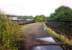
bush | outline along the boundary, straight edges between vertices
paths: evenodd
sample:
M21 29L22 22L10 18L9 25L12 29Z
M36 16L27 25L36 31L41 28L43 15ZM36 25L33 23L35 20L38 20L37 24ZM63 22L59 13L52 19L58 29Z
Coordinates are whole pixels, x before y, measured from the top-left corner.
M0 14L0 50L17 50L15 41L15 39L16 41L19 36L19 33L18 35L20 28L19 29L20 26L14 23L8 19L7 20L7 16L5 14L1 13Z
M46 21L46 17L43 15L37 15L39 16L35 16L34 21L37 22L45 22Z

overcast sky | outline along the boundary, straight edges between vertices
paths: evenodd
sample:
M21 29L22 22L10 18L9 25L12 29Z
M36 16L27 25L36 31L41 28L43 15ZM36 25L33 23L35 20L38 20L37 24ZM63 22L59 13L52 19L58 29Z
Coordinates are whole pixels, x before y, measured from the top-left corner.
M55 9L62 5L68 6L71 7L72 5L72 0L0 0L0 9L6 13L8 14L21 15L31 15L36 16L34 15L39 15L44 14L42 15L48 16L52 13L53 13Z

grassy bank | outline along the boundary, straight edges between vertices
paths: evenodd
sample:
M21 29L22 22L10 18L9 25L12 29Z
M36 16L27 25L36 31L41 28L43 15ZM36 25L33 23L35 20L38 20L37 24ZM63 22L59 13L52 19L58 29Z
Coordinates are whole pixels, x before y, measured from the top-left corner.
M50 28L48 27L43 23L45 29L48 33L50 35L56 38L57 38L65 44L70 45L72 45L72 40L69 40L66 36L62 35L61 34L54 31Z

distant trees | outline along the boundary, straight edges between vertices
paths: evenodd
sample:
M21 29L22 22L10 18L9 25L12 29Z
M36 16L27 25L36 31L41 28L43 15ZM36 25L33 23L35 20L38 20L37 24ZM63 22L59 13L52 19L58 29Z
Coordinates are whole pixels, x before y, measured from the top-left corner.
M59 7L58 9L56 9L54 13L50 15L50 18L49 16L48 21L54 21L52 22L56 21L54 22L60 22L61 23L60 28L62 32L63 30L66 34L71 36L72 34L72 28L71 30L72 26L72 9L68 7L64 6Z
M35 15L34 21L37 22L45 22L46 21L46 17L43 15L37 15L36 17Z
M18 16L19 19L33 19L33 16Z

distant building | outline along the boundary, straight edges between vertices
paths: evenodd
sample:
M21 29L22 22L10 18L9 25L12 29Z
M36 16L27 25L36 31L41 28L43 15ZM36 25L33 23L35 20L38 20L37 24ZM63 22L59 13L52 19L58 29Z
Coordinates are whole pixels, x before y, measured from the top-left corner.
M30 21L34 20L32 19L26 19L24 20Z
M7 15L7 17L11 20L18 20L18 17L14 15Z
M33 19L21 19L17 18L20 16L12 15L7 15L8 19L12 20L14 22L18 23L20 25L29 24L30 23L34 23Z

